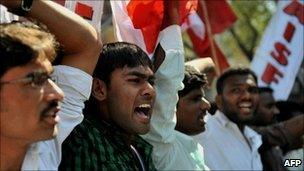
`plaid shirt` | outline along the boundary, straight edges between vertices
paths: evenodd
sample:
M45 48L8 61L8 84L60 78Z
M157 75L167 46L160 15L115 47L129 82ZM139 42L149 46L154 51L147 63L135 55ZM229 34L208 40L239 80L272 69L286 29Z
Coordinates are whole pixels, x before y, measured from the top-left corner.
M128 144L126 144L122 133L116 128L104 122L98 122L85 119L83 122L74 129L68 138L64 141L62 149L62 160L58 170L113 170L117 171L130 170L142 170L138 159ZM133 139L131 143L140 155L146 170L156 170L152 161L152 146L145 141L140 137L136 135Z

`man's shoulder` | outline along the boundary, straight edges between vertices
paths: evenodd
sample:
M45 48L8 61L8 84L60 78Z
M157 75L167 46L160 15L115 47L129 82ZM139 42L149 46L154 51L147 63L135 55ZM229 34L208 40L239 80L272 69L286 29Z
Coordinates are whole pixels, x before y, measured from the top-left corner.
M75 128L69 136L66 141L70 141L79 142L81 146L84 141L89 144L92 144L97 141L100 142L100 140L105 138L105 136L103 136L103 131L96 127L95 124L91 123L93 122L87 119L84 119L80 124L75 127Z
M136 147L141 149L145 151L147 152L145 153L152 153L153 146L148 142L138 135L136 135L134 140L136 144Z

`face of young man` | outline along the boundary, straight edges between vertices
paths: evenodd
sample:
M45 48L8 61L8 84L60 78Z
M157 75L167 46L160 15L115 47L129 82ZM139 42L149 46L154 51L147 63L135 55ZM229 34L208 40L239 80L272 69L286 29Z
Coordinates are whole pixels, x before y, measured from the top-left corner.
M133 68L125 67L121 69L117 69L112 72L110 84L107 90L107 103L109 115L110 119L127 133L130 134L144 134L148 132L150 128L150 120L153 109L156 94L153 86L154 82L154 73L149 67L139 66Z
M59 118L57 114L56 114L59 110L58 102L63 99L63 93L61 89L55 85L55 83L49 79L46 79L45 83L38 86L31 81L19 82L4 84L2 84L0 92L1 94L1 109L0 107L1 115L1 138L5 138L12 139L17 141L20 140L24 142L30 143L41 140L49 139L53 137L57 134L57 130L56 125ZM50 75L53 69L50 62L47 60L37 59L36 61L21 67L14 67L6 72L1 79L1 82L4 82L26 78L30 75L39 75L43 73L46 76Z
M257 107L258 99L259 101L259 96L256 83L252 75L248 74L249 75L235 75L231 76L224 81L223 93L217 96L217 105L220 110L232 121L236 123L246 123L250 122L253 118Z
M208 109L210 108L210 104L209 103L204 97L205 96L203 88L198 88L191 91L187 94L184 96L179 98L177 110L177 122L176 129L186 134L190 135L194 135L203 132L205 129L205 125L204 118Z
M261 125L267 125L275 123L276 119L276 117L279 113L279 109L276 107L275 100L272 94L273 93L267 92L262 92L264 93L260 93L260 98L257 111L256 121Z

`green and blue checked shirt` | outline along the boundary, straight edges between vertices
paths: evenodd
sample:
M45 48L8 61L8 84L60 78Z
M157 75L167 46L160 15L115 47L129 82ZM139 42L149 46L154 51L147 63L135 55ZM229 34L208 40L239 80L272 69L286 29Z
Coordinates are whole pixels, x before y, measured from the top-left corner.
M85 119L81 124L76 127L65 141L64 141L62 149L62 160L58 170L87 170L91 171L98 170L113 170L117 171L130 170L142 170L139 160L126 142L122 133L115 127L104 122L99 122ZM152 161L152 146L140 137L136 135L132 140L131 144L137 151L140 155L146 170L156 170Z

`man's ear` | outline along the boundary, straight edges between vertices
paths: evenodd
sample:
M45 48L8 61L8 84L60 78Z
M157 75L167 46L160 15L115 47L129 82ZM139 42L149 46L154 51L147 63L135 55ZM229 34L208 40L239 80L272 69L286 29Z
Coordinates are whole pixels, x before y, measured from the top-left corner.
M92 94L97 100L102 101L106 99L107 95L107 88L105 82L99 79L95 78L93 79Z
M217 104L218 109L221 109L222 107L222 96L217 94L215 98L216 106Z

